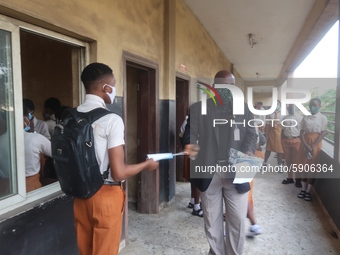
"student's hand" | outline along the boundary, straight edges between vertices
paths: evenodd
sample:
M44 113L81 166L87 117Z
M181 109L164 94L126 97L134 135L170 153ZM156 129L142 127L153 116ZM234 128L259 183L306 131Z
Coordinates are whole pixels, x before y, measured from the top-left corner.
M159 163L160 162L156 161L152 160L154 159L147 159L146 162L148 163L146 168L143 170L149 171L147 172L151 172L154 171L157 167L158 169Z
M199 145L195 144L189 144L185 146L184 154L185 152L185 154L190 156L191 158L195 158L197 155L200 149Z

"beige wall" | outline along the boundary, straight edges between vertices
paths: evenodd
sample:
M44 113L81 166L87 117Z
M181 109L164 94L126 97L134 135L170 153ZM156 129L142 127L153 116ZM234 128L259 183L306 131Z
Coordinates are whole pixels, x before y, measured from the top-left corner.
M115 74L117 82L117 96L123 96L123 78L122 51L125 50L155 62L162 66L163 58L163 22L164 4L162 0L145 0L141 1L129 0L121 0L117 1L109 0L94 1L88 0L75 0L71 1L65 0L33 0L29 1L19 0L5 0L0 3L0 13L6 14L15 18L44 27L81 39L87 38L88 42L96 42L91 45L91 61L98 61L108 64L113 70ZM162 78L162 68L160 68L160 78Z
M270 92L266 92L264 93L254 93L254 97L253 102L262 102L263 104L263 106L271 106L272 104L272 93Z
M157 63L159 67L159 73L158 80L160 89L159 94L159 99L175 99L175 84L171 84L176 73L172 72L169 77L163 77L165 67L170 68L163 63L170 63L175 70L193 78L212 78L218 70L225 69L231 70L232 66L200 23L185 4L183 0L175 0L175 7L171 2L169 11L165 10L167 6L165 0L145 0L141 1L131 0L103 0L99 1L83 0L52 0L48 1L42 0L33 0L29 1L19 0L7 0L0 2L0 13L83 40L90 43L90 62L96 61L106 63L113 69L117 82L117 96L123 96L123 69L122 52L126 51ZM167 49L164 45L175 38L175 47L170 45L170 50L176 51L165 54ZM170 27L170 33L167 34L165 22L173 22L177 23L174 30ZM180 64L187 66L187 73L180 70ZM191 94L195 99L196 93L195 88L192 88ZM174 9L176 13L175 18L171 18ZM164 13L171 14L169 19ZM236 78L238 71L234 70ZM174 62L171 54L175 55ZM165 59L165 55L171 60Z

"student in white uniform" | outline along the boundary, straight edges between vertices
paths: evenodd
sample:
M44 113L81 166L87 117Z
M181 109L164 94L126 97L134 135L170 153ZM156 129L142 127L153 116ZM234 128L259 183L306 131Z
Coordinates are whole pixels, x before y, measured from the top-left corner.
M103 185L95 195L87 199L74 198L74 213L78 247L80 254L108 254L113 255L118 254L122 228L122 217L124 208L125 194L122 185L122 181L129 177L136 175L143 170L152 171L158 167L158 163L150 159L138 164L128 165L125 164L124 145L124 123L120 116L113 113L103 116L92 124L94 135L94 142L97 159L102 173L110 166L109 176ZM85 102L76 109L80 112L88 112L97 108L107 108L105 104L112 104L114 101L116 88L115 87L116 81L111 68L104 64L98 63L93 63L84 68L81 76L86 92Z
M28 118L28 111L25 106L23 110L24 112L24 138L25 160L25 164L26 186L26 193L41 187L42 185L40 181L40 174L41 166L40 155L41 153L47 156L51 156L51 142L45 137L37 133L32 133L30 129L30 122Z
M280 166L280 172L282 172L283 158L284 154L281 142L281 134L280 121L282 118L280 108L281 110L281 103L278 99L277 102L277 107L273 114L267 115L267 119L270 120L276 120L274 121L267 121L265 128L265 132L267 141L266 148L265 157L263 165L266 166L267 164L268 159L270 156L271 152L276 152L277 154L277 165Z
M327 134L327 128L328 122L327 117L319 112L321 107L321 100L318 98L312 98L309 104L310 111L312 115L306 116L303 119L301 123L301 135L300 133L302 143L305 153L304 152L303 162L306 168L306 165L317 167L320 162L320 153L322 146L322 140ZM298 196L298 197L307 201L312 201L311 190L314 184L315 180L315 173L309 172L304 172L302 180L302 189ZM307 157L308 152L311 154Z
M23 105L27 108L29 112L28 117L31 123L33 120L33 126L31 124L31 131L34 127L33 131L40 134L44 136L48 139L50 140L51 138L48 128L47 124L43 121L36 118L34 114L35 108L33 101L29 99L25 98L23 100Z
M54 128L56 125L56 119L55 114L61 106L61 104L59 100L57 98L51 97L46 100L44 104L44 113L43 111L45 123L47 124L50 135L52 137L54 133Z
M301 122L303 117L300 114L296 113L296 109L295 105L291 104L287 106L288 114L282 119L281 126L282 131L281 136L281 140L284 153L284 157L286 161L286 165L291 169L291 165L295 163L297 168L299 163L301 165L301 149L300 128ZM287 184L294 183L293 176L293 171L288 172L288 178L282 181L282 184ZM301 179L298 171L295 174L295 187L301 187Z

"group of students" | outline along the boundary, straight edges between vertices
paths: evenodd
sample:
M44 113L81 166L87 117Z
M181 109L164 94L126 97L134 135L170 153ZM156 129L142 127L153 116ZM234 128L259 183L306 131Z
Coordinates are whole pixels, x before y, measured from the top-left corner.
M32 191L52 182L57 181L51 157L51 138L54 132L54 128L58 121L58 117L61 113L62 108L59 99L51 97L45 100L43 112L44 121L39 119L35 115L35 106L32 100L25 98L23 100L23 117L25 164L26 188L26 192Z
M144 170L151 172L158 168L158 163L150 159L135 165L126 165L124 151L124 124L120 116L111 114L103 117L93 123L96 156L102 173L106 170L108 165L110 170L108 179L97 193L89 199L74 199L74 213L78 247L80 254L118 254L119 243L122 227L122 214L124 207L125 195L122 184L125 179L135 175ZM251 190L248 183L234 184L232 173L215 173L190 179L194 196L189 205L193 210L193 214L204 218L205 231L210 248L209 254L241 254L244 246L245 229L244 220L247 215L252 224L250 231L257 235L261 232L253 216L252 194L247 192ZM183 134L183 144L185 148L185 153L196 160L190 162L191 167L198 165L211 165L228 166L228 147L239 150L249 155L256 155L263 158L263 153L259 150L261 131L253 127L234 126L230 128L226 125L212 129L206 119L201 113L201 106L199 102L191 106L189 118ZM287 164L307 164L318 163L322 139L327 133L327 118L320 113L321 101L315 97L310 103L311 116L295 117L298 124L295 128L286 128L275 124L272 131L269 126L265 131L267 146L264 165L266 163L272 150L278 153L284 153ZM45 122L40 121L34 117L34 107L24 100L24 118L26 174L28 182L27 186L29 191L39 187L40 171L40 159L41 153L47 156L51 156L51 147L49 139L53 134L53 127L58 120L57 108L45 107L44 114ZM86 92L85 102L76 109L81 112L87 112L98 107L107 108L106 104L112 104L115 97L115 86L116 82L111 68L104 64L98 63L93 63L84 68L81 76ZM211 100L207 102L207 112L217 117L221 116L238 124L244 119L248 121L253 117L245 103L245 114L236 117L232 113L232 96L228 90L223 89L218 91L223 100L223 105L216 107ZM310 202L311 198L310 191L315 179L303 174L301 181L302 190L298 196ZM226 70L220 70L215 77L215 83L235 84L235 77ZM288 106L289 115L284 118L292 118L297 114L292 106ZM279 118L280 108L275 111L273 118ZM291 175L283 183L292 183L293 179ZM282 144L280 151L275 147L279 140ZM299 153L292 153L294 147ZM200 195L202 204L197 200ZM300 177L296 176L297 185ZM307 159L306 152L311 155ZM271 148L272 142L275 146Z
M266 151L264 165L265 167L271 152L276 152L278 165L282 168L285 160L286 166L288 170L288 177L282 181L282 184L289 184L294 183L293 173L295 173L295 186L302 189L297 197L308 201L312 201L312 197L311 192L316 176L315 172L309 171L310 167L317 167L320 163L320 153L322 146L322 140L327 134L327 127L328 121L326 116L320 113L321 105L321 100L318 98L312 98L309 103L310 115L303 116L298 113L295 105L287 105L287 115L282 116L280 112L280 101L278 101L276 111L268 118L280 120L275 122L274 125L268 125L265 132L267 139ZM279 123L284 120L285 126Z

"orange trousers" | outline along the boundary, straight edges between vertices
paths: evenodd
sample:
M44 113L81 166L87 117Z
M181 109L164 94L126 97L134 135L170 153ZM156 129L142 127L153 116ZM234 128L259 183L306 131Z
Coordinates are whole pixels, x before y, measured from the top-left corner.
M322 141L321 141L313 147L312 154L313 158L311 159L307 158L305 150L303 148L304 153L303 162L306 165L310 165L314 164L315 165L320 164L320 152L322 148ZM309 179L308 183L313 185L315 181L315 178L317 174L316 172L304 172L303 171L302 176L303 181L307 181L307 177ZM318 133L305 133L304 136L305 142L310 145L313 144L320 134Z
M78 247L80 255L114 255L118 254L122 228L122 217L124 209L125 193L121 186L117 186L103 185L99 191L93 196L87 199L74 198L74 213Z
M31 191L39 188L43 186L42 185L40 181L40 174L34 174L36 175L26 177L26 192L30 192Z
M302 162L302 157L306 157L304 152L302 152L302 146L300 138L290 139L282 138L282 145L283 147L285 160L288 167L291 167L292 164L301 164ZM301 176L300 172L295 172L295 179L300 180ZM288 178L293 178L293 172L288 172Z

